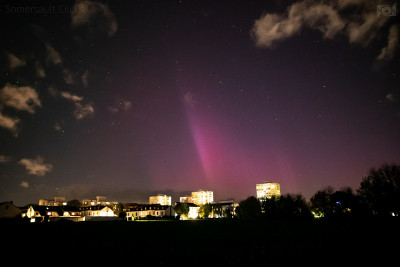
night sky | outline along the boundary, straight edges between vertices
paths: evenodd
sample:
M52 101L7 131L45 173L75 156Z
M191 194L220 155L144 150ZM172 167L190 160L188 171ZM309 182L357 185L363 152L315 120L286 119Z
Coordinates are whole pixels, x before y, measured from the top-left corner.
M22 1L2 0L0 6L0 201L12 201L21 205L56 196L81 199L104 195L111 201L132 202L146 202L150 194L166 192L175 196L185 191L213 190L215 201L234 198L237 202L255 194L256 183L271 181L280 183L282 193L300 193L308 199L318 190L330 185L337 189L347 186L356 189L369 169L387 163L400 163L400 111L399 10L388 10L394 2L353 0L321 1L116 1ZM387 5L385 9L377 11L379 3Z

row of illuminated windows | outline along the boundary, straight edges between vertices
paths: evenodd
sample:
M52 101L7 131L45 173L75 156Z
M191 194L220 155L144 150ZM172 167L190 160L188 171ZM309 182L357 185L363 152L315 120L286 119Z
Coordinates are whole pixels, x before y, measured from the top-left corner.
M150 215L157 216L163 216L164 214L164 212L160 211L161 212L157 211L152 211L154 212L148 211L150 212L128 212L127 215L130 216L138 217Z

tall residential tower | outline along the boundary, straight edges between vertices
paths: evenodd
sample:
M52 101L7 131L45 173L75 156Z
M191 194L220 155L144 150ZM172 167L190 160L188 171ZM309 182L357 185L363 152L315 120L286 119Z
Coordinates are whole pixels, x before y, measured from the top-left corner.
M201 191L193 192L192 191L191 202L197 205L202 205L210 203L214 202L213 201L213 191L207 191L199 190Z
M158 204L167 206L171 206L171 196L168 196L164 194L159 194L156 196L150 196L149 199L149 203L152 204Z
M256 184L257 198L259 199L266 198L270 198L273 196L279 197L281 195L280 188L280 184L278 183L266 182L264 182L260 184Z

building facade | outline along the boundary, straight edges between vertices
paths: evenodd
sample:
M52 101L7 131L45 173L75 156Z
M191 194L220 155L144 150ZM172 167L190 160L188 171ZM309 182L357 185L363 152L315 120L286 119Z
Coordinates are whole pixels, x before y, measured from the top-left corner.
M172 207L167 205L153 204L137 204L135 205L131 205L129 208L125 210L126 214L126 219L128 220L132 220L136 218L143 218L147 216L162 217L167 216L171 216L175 217L176 214Z
M156 196L150 196L149 199L149 204L158 204L168 206L172 205L171 204L171 196L168 196L163 194L159 194Z
M237 215L236 214L236 208L240 205L232 200L228 200L224 201L214 202L212 205L212 211L209 215L209 218L232 218Z
M190 204L192 205L189 205L189 211L187 217L190 219L195 219L199 217L199 215L200 207L198 205L191 203Z
M205 191L199 190L201 191L193 192L192 191L191 202L197 205L202 205L210 203L214 202L213 201L213 191Z
M80 208L82 217L87 216L92 216L109 217L113 217L115 216L114 212L111 208L107 206L98 205L96 206L82 207Z
M256 184L256 188L257 196L258 199L269 198L273 197L273 196L277 197L281 196L280 185L279 183L265 182L264 182L260 184Z
M39 202L39 206L63 206L67 205L67 202L65 201L65 197L55 197L52 199L40 199Z
M96 196L96 199L84 199L81 201L81 205L84 206L91 206L102 205L104 206L112 204L106 200L108 199L104 196Z
M191 196L182 196L184 197L180 197L180 201L178 202L185 203L191 203L192 201Z

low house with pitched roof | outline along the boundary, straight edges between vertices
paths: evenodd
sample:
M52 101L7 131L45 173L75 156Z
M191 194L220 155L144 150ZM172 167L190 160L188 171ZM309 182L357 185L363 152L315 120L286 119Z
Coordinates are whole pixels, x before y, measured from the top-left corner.
M56 221L61 219L65 219L74 221L78 221L81 217L81 213L78 207L72 206L49 206L31 205L26 211L22 213L22 217L27 217L33 222L43 222Z
M110 220L114 220L118 219L114 212L110 207L101 205L96 205L98 206L91 206L81 207L80 209L81 213L82 221L99 221Z
M4 202L0 203L0 219L8 219L17 218L21 213L21 209L20 209L14 205L12 201L8 202Z
M175 217L176 213L175 212L172 208L171 206L156 204L134 204L129 206L129 208L125 209L126 215L127 220L132 220L136 218L143 218L148 216L159 217L171 216Z

